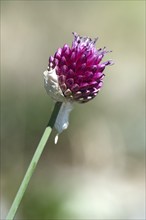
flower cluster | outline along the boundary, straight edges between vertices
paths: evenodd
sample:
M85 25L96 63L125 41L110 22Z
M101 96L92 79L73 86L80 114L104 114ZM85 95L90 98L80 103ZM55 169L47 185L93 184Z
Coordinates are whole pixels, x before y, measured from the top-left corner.
M55 127L58 132L55 138L55 144L58 140L58 136L62 131L68 127L69 123L69 115L73 107L73 102L75 101L79 103L85 103L93 99L97 94L100 90L103 84L104 73L103 72L107 65L111 65L114 63L110 60L105 62L101 62L105 54L108 52L105 47L96 50L95 45L97 38L93 39L86 37L82 37L73 32L74 39L71 47L66 44L63 47L58 49L54 55L55 56L50 56L47 70L44 73L44 77L45 87L47 92L55 101L63 103L60 110L55 123Z
M69 102L76 101L80 103L85 103L94 98L100 90L103 84L104 73L103 72L106 66L114 63L110 60L106 62L101 63L102 60L105 54L108 52L104 46L104 48L96 49L95 46L97 39L96 37L93 41L91 38L78 36L77 33L73 33L74 39L71 47L66 44L61 48L56 51L55 55L49 58L48 71L51 71L55 69L58 79L59 89L61 89L62 95L65 99L69 101Z

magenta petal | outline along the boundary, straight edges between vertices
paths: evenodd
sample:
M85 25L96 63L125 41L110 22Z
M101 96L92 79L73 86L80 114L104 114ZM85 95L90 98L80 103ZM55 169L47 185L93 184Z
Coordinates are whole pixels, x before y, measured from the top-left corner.
M73 86L74 84L74 79L72 78L70 78L66 80L66 84L69 88Z
M72 62L74 62L76 57L76 53L74 52L73 51L70 58L70 62L74 63Z
M49 57L49 61L51 64L54 60L54 57L52 56Z
M101 72L96 72L94 75L94 79L101 79L101 78L104 74Z
M62 49L62 53L64 53L66 51L69 46L66 44L65 44Z
M63 75L62 75L58 77L58 80L60 84L66 83L65 82L66 77Z
M68 70L68 66L67 65L63 65L61 68L62 73L65 74L66 74L66 73Z
M75 92L79 90L79 88L80 88L78 84L74 84L71 88L71 91Z

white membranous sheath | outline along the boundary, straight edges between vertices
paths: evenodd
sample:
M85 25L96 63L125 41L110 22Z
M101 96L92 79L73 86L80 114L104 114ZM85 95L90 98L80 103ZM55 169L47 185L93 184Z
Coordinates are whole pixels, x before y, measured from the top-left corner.
M63 103L59 112L56 120L54 125L58 133L55 138L55 144L57 143L59 134L65 129L67 129L67 128L69 124L69 115L71 111L73 108L73 104L66 99L63 94L60 88L58 81L58 77L56 73L55 68L50 70L46 70L43 74L44 74L44 81L45 87L47 92L53 100L59 102L63 102Z

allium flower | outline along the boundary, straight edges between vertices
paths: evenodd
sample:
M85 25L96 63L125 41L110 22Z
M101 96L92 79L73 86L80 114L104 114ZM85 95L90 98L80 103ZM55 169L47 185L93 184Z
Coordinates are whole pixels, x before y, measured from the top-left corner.
M78 36L77 33L73 33L74 39L71 47L66 44L61 48L57 50L54 56L50 56L49 60L48 69L44 73L45 87L49 95L56 101L64 102L64 106L67 105L71 110L71 103L76 102L81 103L85 103L93 99L97 94L100 90L103 84L104 73L103 72L106 66L114 64L111 60L105 62L101 62L105 54L108 52L105 47L103 48L96 49L95 46L97 39L96 37L93 41L91 38ZM64 127L66 128L68 124L68 120L67 123ZM60 131L58 128L57 129L60 133Z

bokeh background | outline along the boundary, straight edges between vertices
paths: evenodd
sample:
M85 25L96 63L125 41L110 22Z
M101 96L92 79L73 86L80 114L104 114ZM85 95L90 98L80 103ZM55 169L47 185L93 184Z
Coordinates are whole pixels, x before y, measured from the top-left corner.
M93 219L140 220L145 219L144 205L145 201L144 192L145 185L144 146L144 77L145 51L144 47L145 31L145 1L6 1L1 1L1 219L4 219L16 193L38 143L51 114L54 104L44 89L42 72L47 68L49 56L66 43L71 45L73 37L72 31L94 38L98 36L97 48L105 46L113 52L106 55L105 59L114 59L115 65L107 68L103 88L97 97L92 101L84 105L76 104L71 114L69 128L60 135L58 144L54 145L55 130L52 134L30 183L15 219L45 219Z

